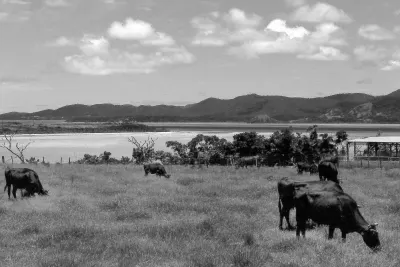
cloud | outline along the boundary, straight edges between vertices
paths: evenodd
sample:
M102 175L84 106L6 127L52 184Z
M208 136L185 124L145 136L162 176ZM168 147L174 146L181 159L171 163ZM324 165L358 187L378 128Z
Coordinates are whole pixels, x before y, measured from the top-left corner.
M125 24L120 22L113 22L108 30L108 34L111 38L125 40L135 40L140 41L144 45L159 46L172 45L176 44L172 37L164 33L155 31L151 24L140 20L133 20L131 17L125 20Z
M393 30L394 33L400 33L400 26L395 26Z
M367 24L369 25L364 25L359 28L358 33L360 36L366 39L374 41L392 40L395 39L395 34L392 32L375 24Z
M347 55L342 53L339 49L332 47L327 47L321 46L319 49L321 50L317 53L313 54L306 55L308 54L303 55L303 54L298 55L298 58L306 59L310 60L314 60L333 61L331 60L339 61L343 61L348 59L350 57Z
M10 4L25 5L30 4L30 2L26 0L3 0L3 3L6 4Z
M53 7L60 7L69 6L69 3L64 0L45 0L45 4L48 6Z
M6 20L9 16L9 14L5 12L0 12L0 21Z
M318 2L314 6L304 5L299 7L290 15L290 19L294 21L310 22L317 23L327 22L344 23L350 23L354 20L342 10L335 7L326 3L322 3Z
M381 68L381 70L386 71L391 71L396 69L400 69L400 60L390 60L387 65Z
M1 89L11 93L14 92L34 92L52 90L52 88L47 85L41 83L38 79L30 77L7 76L6 76L1 78L0 79L0 85Z
M84 35L78 44L81 53L79 54L65 57L63 65L67 71L86 75L108 75L120 73L149 73L153 72L158 68L165 65L182 64L189 64L195 61L195 57L187 49L182 46L178 46L173 39L166 34L155 31L149 23L142 21L136 21L132 19L127 19L125 25L114 23L110 26L107 32L111 38L129 41L138 41L139 46L135 45L132 50L122 50L113 48L109 40L105 36ZM145 53L138 52L145 46L151 46L154 51ZM171 38L170 42L165 40Z
M322 23L318 25L311 31L301 26L288 26L286 21L281 19L272 20L264 29L260 28L262 19L256 15L251 16L253 23L248 22L250 17L242 12L242 18L248 18L245 20L234 20L243 22L235 25L227 24L226 19L227 15L222 15L217 12L210 13L206 16L194 17L191 22L193 27L198 30L191 45L200 46L228 47L227 52L232 55L245 58L256 58L260 55L264 54L279 53L288 53L302 55L297 58L307 59L326 60L344 60L349 58L334 47L347 45L345 38L344 31L333 23ZM228 15L233 13L229 11Z
M47 43L48 46L62 47L69 46L75 46L76 44L76 42L71 39L68 38L64 36L60 36L55 40Z
M298 7L302 6L306 4L306 1L304 0L285 0L286 5L290 7Z
M388 58L389 52L386 48L371 46L373 45L368 45L370 46L360 46L356 47L353 51L355 56L358 61L365 62L371 62L377 64L381 64L384 60Z
M236 27L246 27L244 28L251 27L255 27L259 25L262 20L261 17L255 14L250 15L246 15L245 12L239 9L235 8L234 8L227 12L229 13L224 15L224 19L229 23L233 24Z

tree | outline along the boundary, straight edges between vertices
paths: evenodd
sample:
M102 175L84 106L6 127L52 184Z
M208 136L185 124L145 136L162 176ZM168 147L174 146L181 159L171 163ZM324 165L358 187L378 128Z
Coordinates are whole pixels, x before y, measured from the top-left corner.
M26 150L33 141L30 141L26 144L21 144L17 142L15 143L15 147L13 147L14 138L16 134L17 133L10 133L8 134L4 133L0 141L0 147L5 149L18 158L21 162L21 163L25 163L25 158L24 154Z
M265 138L264 136L260 136L257 132L243 132L245 133L240 133L233 136L233 146L236 152L237 152L242 156L251 156L259 154L261 154L264 149L264 142Z
M127 140L137 147L133 148L132 156L136 161L137 164L141 164L150 160L154 157L154 147L156 139L149 137L145 141L141 142L137 141L133 136Z

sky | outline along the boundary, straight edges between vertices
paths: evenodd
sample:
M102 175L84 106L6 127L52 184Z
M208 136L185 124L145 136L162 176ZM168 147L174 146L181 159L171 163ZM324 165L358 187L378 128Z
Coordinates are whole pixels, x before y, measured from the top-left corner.
M318 97L341 93L366 93L374 95L387 94L400 88L400 0L328 0L320 2L312 0L141 0L0 0L0 113L15 111L24 112L33 112L45 109L54 109L71 104L96 104L103 103L145 105L167 104L172 105L184 105L201 101L210 97L229 99L245 94L276 95L303 97Z

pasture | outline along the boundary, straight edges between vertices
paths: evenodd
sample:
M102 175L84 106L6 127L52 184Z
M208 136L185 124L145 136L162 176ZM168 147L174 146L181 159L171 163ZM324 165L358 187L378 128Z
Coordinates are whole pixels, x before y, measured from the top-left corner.
M49 196L21 200L19 191L16 200L9 200L5 192L0 198L0 266L38 266L42 267L57 266L139 266L204 267L223 266L248 267L255 266L288 267L323 266L386 266L400 266L400 169L380 169L340 168L339 173L344 191L352 196L361 207L360 211L369 223L377 222L383 251L373 254L357 233L348 234L346 243L341 242L340 231L336 228L334 240L327 240L328 227L320 227L306 232L306 239L296 239L294 231L279 231L278 226L278 202L277 181L283 176L292 176L302 180L318 180L318 176L308 174L298 175L294 168L259 168L239 169L215 166L200 169L181 166L166 166L167 171L172 174L170 179L161 178L151 175L144 177L143 167L64 165L53 165L49 168L37 166L30 167L37 171L44 188L49 190ZM291 211L291 220L295 225L295 212ZM1 188L5 185L2 169Z

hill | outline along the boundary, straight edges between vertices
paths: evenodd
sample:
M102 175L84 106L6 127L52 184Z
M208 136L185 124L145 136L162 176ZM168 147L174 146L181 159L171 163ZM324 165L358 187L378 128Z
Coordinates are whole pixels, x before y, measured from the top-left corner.
M89 106L80 104L68 105L55 110L48 109L32 113L11 112L0 115L0 119L16 120L21 119L64 119L72 121L102 121L119 120L128 117L137 121L174 121L178 122L193 121L209 122L213 121L262 122L266 123L275 122L354 122L375 122L396 123L400 122L400 89L387 95L379 96L358 93L338 94L325 97L307 98L276 96L263 96L255 94L244 95L231 99L208 98L198 103L183 106L161 105L152 106L146 105L137 106L129 105L99 104Z

